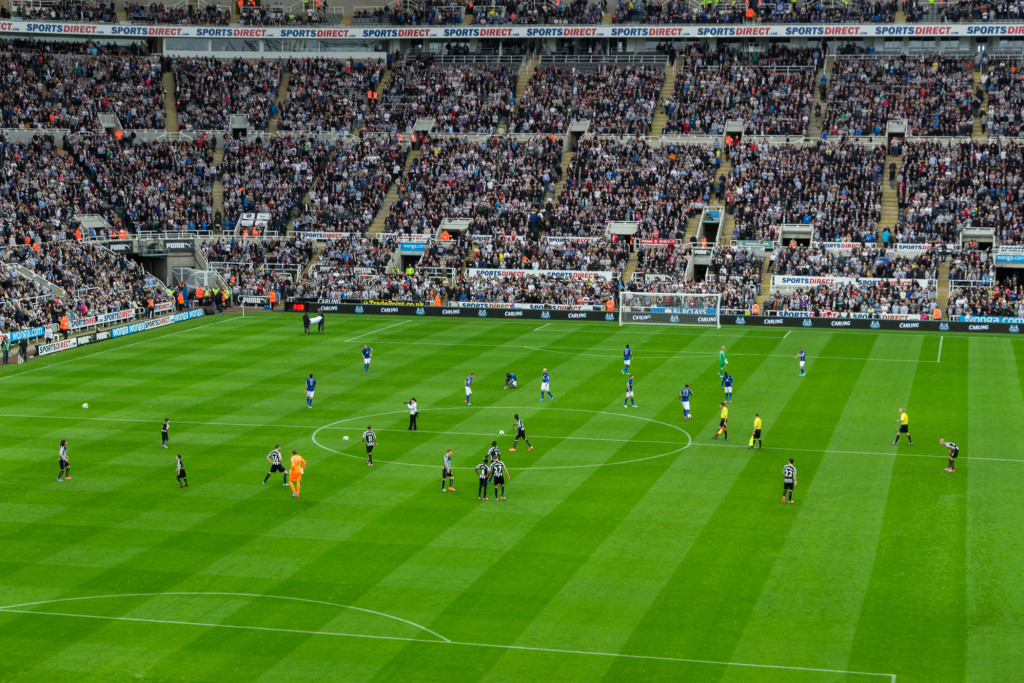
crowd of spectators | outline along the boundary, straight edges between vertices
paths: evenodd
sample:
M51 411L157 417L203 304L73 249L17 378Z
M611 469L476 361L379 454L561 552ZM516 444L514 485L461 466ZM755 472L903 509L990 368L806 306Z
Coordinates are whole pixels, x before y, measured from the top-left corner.
M804 2L791 2L780 4L769 2L759 4L756 15L751 20L756 23L769 23L773 24L790 23L812 24L858 22L881 23L891 23L895 21L895 16L900 4L897 0L851 0L847 2L827 4L814 0L808 0Z
M974 97L973 79L970 62L964 58L929 55L916 57L905 56L882 58L840 58L835 60L828 96L829 104L824 115L823 130L830 135L866 136L884 134L888 120L906 119L909 134L919 136L969 136L973 130L974 112L978 103Z
M663 104L668 120L664 133L702 134L719 136L724 134L726 119L742 119L747 135L802 135L807 131L813 94L815 69L807 63L784 67L765 64L703 68L680 73L677 77L672 96Z
M214 25L227 26L230 21L230 12L214 5L209 5L205 7L194 7L190 4L176 7L168 7L159 2L144 3L140 2L127 2L124 7L128 21L146 24Z
M876 240L878 222L881 215L881 179L886 150L849 142L835 143L819 142L812 146L802 147L744 143L731 149L732 170L728 180L727 207L735 211L734 240L775 240L781 224L805 224L811 226L818 241L867 242Z
M431 118L435 119L434 132L451 133L493 133L500 121L511 113L517 78L517 68L504 64L481 64L435 65L433 55L428 53L397 60L394 65L392 79L386 92L370 106L365 129L372 131L402 133L411 128L418 118Z
M255 138L251 141L233 140L226 141L223 161L217 168L223 182L224 217L229 225L235 224L241 213L269 213L271 217L268 230L283 233L290 218L299 211L297 206L302 200L327 158L330 146L315 138L294 138L286 136L276 136L268 139Z
M422 233L439 227L442 220L450 218L473 218L472 231L478 233L526 234L530 227L530 219L556 181L562 152L562 141L543 138L521 140L505 137L476 142L456 139L431 139L423 143L420 157L413 161L403 182L398 199L392 206L387 221L388 232Z
M964 315L1018 317L1024 318L1024 287L1018 278L1005 278L998 283L976 284L951 290L947 312L949 318Z
M25 21L64 21L106 23L117 23L117 15L114 1L90 3L71 0L55 0L46 6L32 6L27 3L15 4L21 19Z
M602 240L582 241L536 240L505 236L495 236L494 239L484 241L475 247L472 254L472 267L523 270L612 271L618 276L624 269L629 256L629 245L625 242L610 242Z
M99 127L95 115L109 112L117 116L123 128L165 129L164 89L162 85L159 65L144 58L102 56L50 56L43 63L41 73L43 81L50 92L49 101L56 107L77 106L84 116L83 126L90 128Z
M817 285L809 288L797 288L791 291L777 291L770 294L763 307L765 311L794 311L805 312L815 316L852 313L877 314L930 315L938 305L934 284L924 287L916 280L881 280L873 282L834 283Z
M1003 22L1016 22L1024 19L1024 4L1019 0L961 0L955 3L932 3L925 0L903 0L904 8L907 13L907 21L927 21L939 23L969 22L976 23Z
M666 245L645 247L641 244L637 249L637 263L634 273L634 281L648 281L648 275L661 279L670 280L676 280L685 278L688 265L692 256L692 250L687 246L681 246L680 242L673 241Z
M269 8L264 7L246 6L239 11L239 25L258 26L314 25L322 24L325 19L324 15L307 6L306 10L299 12L288 12L280 8L273 7Z
M891 23L900 4L895 0L853 0L849 2L828 4L810 0L802 2L772 3L759 3L754 10L754 15L748 18L745 14L751 5L740 2L695 5L681 0L671 0L664 2L657 0L620 0L613 16L613 23L711 24L762 23L766 24L797 23L811 24L856 22Z
M1014 142L1001 143L973 141L953 144L931 143L911 143L906 146L898 190L902 214L896 229L896 241L911 243L937 242L944 243L959 243L961 230L966 227L994 227L998 240L1007 243L1020 243L1024 237L1019 220L1021 187L1024 182L1024 160L1022 146Z
M600 278L567 277L558 275L529 273L524 275L506 276L476 276L462 280L452 292L452 297L460 301L500 304L533 304L598 306L615 299L619 281Z
M1024 103L1024 75L1017 60L1003 57L998 62L990 63L988 73L982 76L984 86L988 96L988 106L982 120L990 136L1019 137L1024 130L1024 112L1021 107Z
M708 146L669 146L651 147L642 140L613 140L588 137L580 141L568 169L567 178L552 219L555 234L593 235L604 234L608 221L636 221L640 223L638 237L668 237L685 232L687 220L707 206L720 162L719 152Z
M889 249L880 249L864 246L853 249L831 250L815 245L778 247L771 254L771 272L778 275L817 276L912 279L934 279L938 276L936 255L929 251L905 254Z
M650 126L664 78L664 69L659 66L639 64L623 65L603 64L593 68L582 68L575 66L543 66L534 73L510 121L509 132L530 133L565 133L573 119L590 119L590 133L614 135L641 135L646 133Z
M282 63L278 61L256 60L223 60L208 58L175 58L171 66L174 74L179 125L184 130L202 130L225 129L232 114L247 114L250 129L266 130L272 114L276 112L276 101L282 70Z
M449 0L428 0L418 5L411 5L407 3L383 5L375 8L358 8L354 10L352 23L356 25L363 24L422 25L456 25L462 23L465 9L462 4Z
M213 168L212 141L202 138L191 141L150 141L127 136L119 140L105 135L65 137L65 147L89 173L97 188L130 229L150 231L194 231L211 229Z
M981 249L959 249L950 254L950 263L949 278L950 282L957 281L988 282L994 282L994 266L992 255L989 250Z
M363 110L368 101L366 92L376 91L384 70L383 60L374 61L357 59L340 60L306 57L289 61L287 69L290 73L289 85L281 108L279 130L286 131L302 130L351 132L361 125L364 117Z
M657 0L620 0L612 16L612 23L633 23L678 24L700 23L704 24L743 23L746 5L735 5L727 11L713 5L702 4L699 9L695 9L690 3L683 0L664 2Z
M399 273L359 272L342 272L311 275L313 271L298 283L295 293L299 297L341 299L357 301L364 300L419 302L433 301L436 294L447 300L451 292L451 283L446 283L443 278L434 278L421 275L410 275Z
M339 142L329 150L327 162L316 185L310 190L308 200L303 207L303 214L296 222L296 229L359 232L367 230L381 207L389 188L401 175L408 147L389 136L371 137Z
M0 51L4 52L24 54L39 57L45 55L80 55L143 56L148 53L146 42L131 42L99 43L87 40L78 41L66 40L41 40L4 36L0 41Z
M604 14L604 3L585 0L568 0L564 3L554 4L532 0L518 1L512 0L474 7L473 23L479 25L521 24L601 24Z

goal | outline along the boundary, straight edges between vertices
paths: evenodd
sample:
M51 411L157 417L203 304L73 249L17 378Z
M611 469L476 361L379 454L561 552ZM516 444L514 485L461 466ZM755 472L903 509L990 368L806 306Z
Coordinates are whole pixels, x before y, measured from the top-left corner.
M720 327L720 294L640 292L619 292L619 326L629 323L650 324L709 326Z

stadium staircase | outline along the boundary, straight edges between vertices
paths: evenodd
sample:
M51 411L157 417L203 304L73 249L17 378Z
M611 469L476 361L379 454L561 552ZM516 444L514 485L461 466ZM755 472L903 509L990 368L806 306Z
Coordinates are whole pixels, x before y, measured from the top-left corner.
M314 241L315 249L314 254L301 272L298 279L304 278L319 260L326 245L321 245Z
M764 305L770 294L771 272L771 268L772 262L770 258L770 254L766 253L765 257L763 260L761 279L762 284L760 293L756 298L756 302L760 311L763 313L765 309Z
M674 91L674 87L679 70L683 60L678 58L675 65L670 64L667 68L664 82L660 94L650 130L650 136L656 138L662 136L664 129L667 124L667 115L664 109L663 103L671 97Z
M900 214L897 189L890 187L888 171L890 164L895 163L897 167L897 179L902 168L902 156L887 155L885 159L885 167L883 171L882 186L881 219L878 226L878 243L881 244L881 235L884 228L888 227L894 237Z
M630 254L625 267L620 277L620 278L623 283L627 283L631 281L638 265L638 256L636 252L629 253Z
M982 100L978 114L974 118L973 130L971 136L972 140L980 140L987 141L988 137L987 131L982 127L981 118L981 114L988 111L988 96L987 91L983 90ZM981 82L982 74L974 71L973 76L975 93L981 88Z
M687 222L687 226L683 236L683 242L688 243L693 239L695 239L699 228L702 213L698 212L697 214L689 218Z
M939 263L936 299L938 303L938 308L943 311L947 309L949 300L950 278L949 280L950 264L947 260Z
M733 231L735 227L735 215L727 210L722 229L717 238L716 242L721 245L730 245L733 239ZM731 163L727 155L723 154L722 158L722 162L715 176L726 176L726 187L728 188L729 184L729 180L732 168Z
M560 179L555 185L553 193L553 201L557 204L568 178L568 169L574 154L572 151L564 151L560 161L560 170L561 172Z
M220 213L223 221L224 217L224 186L219 174L213 184L212 190L213 206L213 215ZM215 169L220 165L224 157L224 148L220 147L213 152L213 165ZM214 230L219 231L221 226L217 225Z
M165 99L166 129L168 133L168 137L173 140L179 139L179 132L180 128L176 106L176 99L174 75L170 70L162 74L162 83L165 94Z
M375 217L368 231L368 237L376 237L385 231L386 221L391 212L392 205L397 201L401 187L403 186L405 177L415 160L419 158L421 154L421 150L412 150L407 156L402 175L390 187L382 205Z
M116 14L118 22L123 25L128 23L127 15L123 5L116 8Z
M530 80L534 74L539 64L539 57L531 56L526 59L519 72L516 86L515 95L516 105L518 106L528 86Z
M277 97L275 101L278 110L278 114L272 117L268 125L268 131L271 135L277 133L280 123L280 115L290 82L291 71L287 71L282 74Z
M822 75L829 79L830 86L834 64L834 57L826 57L822 70L815 75L814 92L814 98L810 106L809 121L806 137L811 140L819 139L821 136L827 101L822 101L818 87ZM822 115L820 119L814 115L815 109L818 104L822 104Z

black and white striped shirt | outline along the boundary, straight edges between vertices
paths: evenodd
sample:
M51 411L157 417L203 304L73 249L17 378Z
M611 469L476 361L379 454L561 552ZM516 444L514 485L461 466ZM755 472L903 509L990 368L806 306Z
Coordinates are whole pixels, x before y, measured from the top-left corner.
M957 457L959 452L959 448L957 444L947 441L945 444L949 451L949 457L953 458Z
M481 463L474 468L477 472L480 479L485 480L489 477L490 473L490 469L488 465Z
M277 466L281 465L282 457L280 451L274 448L267 456L270 461L273 465Z
M370 447L375 446L376 442L376 435L374 431L370 430L366 430L364 433L362 438L365 445Z
M178 459L176 462L176 472L177 474L181 474L184 470L183 460Z
M516 420L516 429L521 432L525 431L523 421L521 417L517 417Z
M794 483L797 475L797 471L794 465L790 464L786 464L783 469L784 482L788 484Z
M59 448L59 459L62 460L67 460L67 451L66 446L62 445Z
M487 454L489 458L492 463L500 459L500 450L497 446L493 446L488 450Z
M505 472L505 467L504 463L499 460L492 463L491 470L492 475L496 478L500 478L504 476Z

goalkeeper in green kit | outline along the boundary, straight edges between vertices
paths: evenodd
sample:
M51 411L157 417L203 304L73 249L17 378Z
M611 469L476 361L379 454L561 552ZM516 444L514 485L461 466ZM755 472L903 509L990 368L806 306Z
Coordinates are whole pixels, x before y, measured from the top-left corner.
M726 358L726 350L725 346L722 346L720 351L719 358L719 362L720 366L719 375L723 388L724 386L724 379L726 372L726 366L728 362Z

